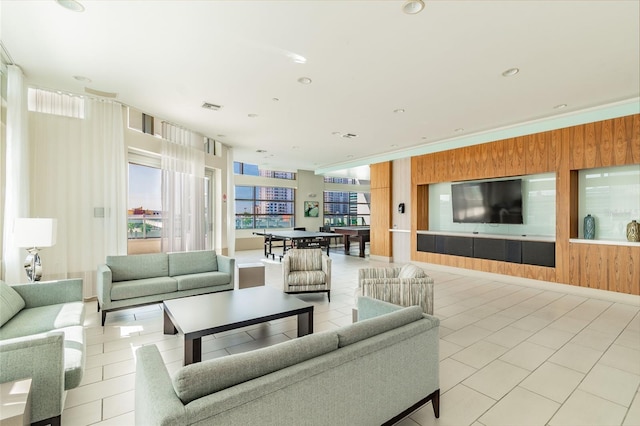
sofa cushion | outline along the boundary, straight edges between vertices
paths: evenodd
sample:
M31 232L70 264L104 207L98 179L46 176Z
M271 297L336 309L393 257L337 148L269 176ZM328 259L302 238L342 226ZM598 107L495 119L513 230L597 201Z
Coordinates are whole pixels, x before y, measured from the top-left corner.
M168 257L166 253L154 253L152 254L112 256L107 256L106 265L112 270L112 282L135 280L145 278L164 277L168 277Z
M398 278L423 278L427 276L424 271L420 268L414 265L409 263L402 266L399 273Z
M24 309L14 316L13 319L0 329L0 340L24 336L46 332L57 329L73 326L83 326L85 311L83 302L71 302L69 303L43 306Z
M287 280L288 285L292 286L301 285L315 285L324 284L326 281L326 274L321 270L319 271L293 271L288 275Z
M177 290L187 290L200 288L204 288L212 286L226 285L231 283L231 276L229 273L221 272L207 272L203 273L198 273L173 277L177 282Z
M218 270L217 256L215 250L207 250L203 251L181 252L168 253L169 271L169 276L175 276L216 271Z
M383 315L361 321L338 329L337 332L339 339L339 347L343 347L385 332L421 319L423 316L422 309L418 306L411 306Z
M186 404L194 400L244 382L282 369L335 350L338 346L338 338L334 331L308 335L265 348L188 365L180 369L173 378L173 386L176 393L183 403Z
M21 310L25 307L25 301L16 291L3 281L0 281L0 327L1 327Z
M129 281L113 282L111 290L111 300L121 300L158 294L174 292L177 291L177 281L171 277L166 276L164 277L159 277L133 280Z

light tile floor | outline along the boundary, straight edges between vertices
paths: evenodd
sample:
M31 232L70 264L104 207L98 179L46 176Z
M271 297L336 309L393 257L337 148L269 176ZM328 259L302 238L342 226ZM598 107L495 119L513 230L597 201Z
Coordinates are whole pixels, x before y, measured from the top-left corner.
M435 279L435 313L441 320L440 360L441 416L436 421L430 403L398 423L403 426L418 425L462 426L527 425L577 426L582 425L640 426L640 298L636 297L502 276L476 273L420 264ZM160 304L107 314L107 324L101 328L95 301L87 303L87 364L82 385L68 392L62 419L63 425L134 425L135 349L143 345L157 344L169 370L173 372L182 365L182 336L165 336L162 332L162 314ZM324 294L298 296L315 305L314 331L333 329L350 323L358 268L388 265L368 259L332 252L332 300L329 304ZM290 318L203 338L203 359L209 359L255 349L294 338L296 333L296 319ZM262 261L265 265L267 285L282 289L281 263L263 259L261 251L241 251L235 257L239 263ZM345 417L345 424L353 423Z

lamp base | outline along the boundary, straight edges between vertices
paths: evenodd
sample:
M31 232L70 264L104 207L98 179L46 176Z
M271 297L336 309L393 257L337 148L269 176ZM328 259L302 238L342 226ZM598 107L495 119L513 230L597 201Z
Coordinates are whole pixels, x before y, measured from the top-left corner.
M34 247L26 250L30 253L25 258L24 266L25 270L30 282L40 281L42 274L42 267L38 249Z

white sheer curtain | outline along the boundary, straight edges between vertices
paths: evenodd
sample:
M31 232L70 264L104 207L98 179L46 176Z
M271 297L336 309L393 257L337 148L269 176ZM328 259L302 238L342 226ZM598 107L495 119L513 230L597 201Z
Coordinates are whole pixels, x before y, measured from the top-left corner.
M57 244L43 253L43 273L46 278L81 277L85 283L85 297L95 295L94 278L97 265L104 262L107 255L127 254L126 193L126 165L122 105L112 102L93 99L84 99L84 119L50 113L34 112L29 113L30 139L33 150L32 159L32 216L58 218ZM66 97L71 95L60 94L36 96L36 111L52 111L55 106L50 103L60 103L59 97Z
M162 247L163 252L200 250L205 249L205 212L204 175L205 167L203 138L192 132L172 125L168 123L163 123L162 133L164 137L162 144L161 166L162 172L162 208L163 212Z
M22 72L18 66L8 64L7 87L6 157L6 188L3 218L3 262L4 280L11 284L23 282L27 279L23 267L23 262L26 252L16 247L13 242L13 225L16 217L29 217L29 149L27 129L27 102L26 89Z

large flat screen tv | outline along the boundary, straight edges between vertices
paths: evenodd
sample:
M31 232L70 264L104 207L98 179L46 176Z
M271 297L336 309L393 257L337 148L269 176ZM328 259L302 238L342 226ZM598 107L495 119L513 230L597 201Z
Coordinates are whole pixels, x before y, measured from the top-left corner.
M512 179L510 180L502 180L479 182L465 182L451 185L452 196L453 222L458 223L491 223L514 224L523 224L522 199L522 179Z

